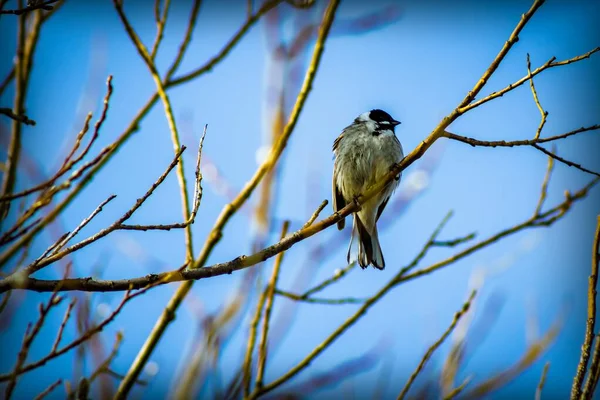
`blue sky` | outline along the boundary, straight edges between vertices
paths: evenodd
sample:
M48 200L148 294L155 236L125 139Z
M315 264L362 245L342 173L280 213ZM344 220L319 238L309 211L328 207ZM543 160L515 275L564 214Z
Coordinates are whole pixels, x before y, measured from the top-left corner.
M564 398L570 388L584 331L586 294L592 239L600 196L596 187L584 202L577 203L565 218L551 227L521 232L432 275L397 287L293 381L298 383L366 352L384 340L379 363L346 382L317 392L321 399L343 390L372 391L383 368L393 364L387 396L396 395L428 346L439 337L466 298L475 269L487 272L474 319L487 299L500 295L504 304L491 331L459 376L459 380L475 372L475 383L515 363L526 347L526 320L533 311L544 333L567 305L568 311L561 334L549 353L494 398L516 393L533 393L545 361L551 361L547 391ZM328 43L315 83L282 160L275 219L303 222L323 199L330 199L333 140L360 112L381 107L403 122L396 131L407 154L463 99L500 49L529 3L435 2L428 5L400 1L398 21L366 34L334 36ZM26 107L37 126L24 128L25 153L50 174L89 110L99 113L106 75L113 74L114 95L96 150L116 139L154 90L152 79L127 37L110 2L89 4L70 2L43 28ZM441 154L423 192L380 234L387 270L354 270L348 278L321 294L325 297L365 297L375 292L414 257L439 221L452 208L454 216L440 237L451 238L476 231L481 239L527 218L534 210L547 163L545 156L531 148L474 148L460 143L441 141L431 149ZM235 190L241 188L256 168L256 153L263 140L263 100L267 51L264 26L258 24L214 71L169 92L184 142L189 148L184 158L188 180L192 181L196 145L205 123L209 124L204 153ZM71 230L111 193L119 195L81 234L81 239L116 220L149 186L172 160L173 151L162 105L157 104L136 133L63 216L61 227ZM526 53L535 67L553 56L563 60L591 50L600 43L595 23L600 10L598 2L547 2L522 32L520 39L483 92L496 90L526 75ZM182 232L117 232L74 256L76 275L88 276L97 262L102 264L104 279L137 276L179 266L185 255ZM557 134L598 122L598 55L584 62L543 72L535 81L541 103L550 114L543 135ZM469 113L450 126L451 132L486 140L532 138L541 117L526 85ZM357 306L301 305L288 334L270 357L265 380L271 381L292 367L352 313ZM113 368L124 373L176 286L171 284L133 301L103 335L108 348L117 329L124 329L126 339ZM204 3L190 49L179 70L182 74L202 64L226 42L244 19L245 3L227 9L212 0ZM186 302L151 358L160 370L145 393L165 393L199 326ZM308 262L304 253L333 236L350 234L330 229L288 250L279 287L290 288L299 271L308 269L313 285L345 265L345 245L335 249L321 265ZM179 189L174 173L136 214L131 223L167 223L181 220ZM250 252L251 220L242 212L232 219L208 263L222 262ZM237 288L241 273L197 282L192 292L208 312L219 309ZM598 133L589 132L556 144L559 154L594 170L600 170ZM205 181L205 194L193 231L196 254L227 199ZM178 2L167 25L157 64L163 72L176 52L185 27L189 7ZM2 372L12 367L23 330L43 296L28 293L25 304L29 312L16 315L8 329L0 333L3 342L15 344L0 361ZM565 190L576 191L592 177L557 163L549 188L546 206L561 202ZM151 8L127 2L125 9L147 46L156 33ZM223 372L236 367L247 336L248 319L242 320L222 355ZM14 18L2 16L0 32L8 43L1 55L0 73L7 71L14 49ZM57 378L43 370L22 377L18 394L37 393ZM334 28L342 19L374 11L393 3L375 2L363 5L342 2ZM32 359L44 354L60 321L55 318L33 348ZM93 301L96 310L117 305L119 294L95 294ZM424 267L458 250L435 249L421 262ZM70 372L73 359L64 356L46 367ZM430 363L433 371L440 367L449 347L447 342ZM274 316L289 300L277 297ZM1 104L11 104L12 88L0 100ZM51 237L44 237L35 247L42 252ZM396 196L408 189L406 178ZM58 268L40 276L58 276ZM423 166L417 162L404 176ZM33 182L19 181L21 189ZM249 211L258 197L251 197Z

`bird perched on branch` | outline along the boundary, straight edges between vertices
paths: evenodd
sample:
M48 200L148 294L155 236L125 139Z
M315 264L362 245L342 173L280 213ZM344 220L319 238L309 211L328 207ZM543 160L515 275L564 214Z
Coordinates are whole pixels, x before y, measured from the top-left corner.
M392 165L399 162L403 157L403 150L401 144L395 134L395 128L400 122L395 120L385 111L378 109L374 109L358 116L351 125L345 128L333 143L334 161L333 181L332 186L333 207L335 212L339 211L347 204L353 201L369 187L374 184L390 171ZM388 202L390 197L400 182L400 174L396 179L390 183L381 191L363 204L361 210L353 214L353 227L347 257L349 263L353 239L358 237L358 263L363 270L371 263L376 269L384 270L385 262L379 242L376 223L380 217ZM339 231L345 227L345 218L337 223Z

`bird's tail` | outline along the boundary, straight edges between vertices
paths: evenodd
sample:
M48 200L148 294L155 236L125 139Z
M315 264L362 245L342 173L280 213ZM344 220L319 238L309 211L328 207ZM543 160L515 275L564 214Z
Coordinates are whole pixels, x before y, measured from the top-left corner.
M358 262L361 268L366 268L370 263L376 268L382 270L385 268L385 263L380 244L379 245L378 234L376 225L373 226L373 231L370 233L356 214L354 218L353 228L350 245L351 246L353 238L357 235L358 241ZM350 253L350 247L348 253L348 260Z

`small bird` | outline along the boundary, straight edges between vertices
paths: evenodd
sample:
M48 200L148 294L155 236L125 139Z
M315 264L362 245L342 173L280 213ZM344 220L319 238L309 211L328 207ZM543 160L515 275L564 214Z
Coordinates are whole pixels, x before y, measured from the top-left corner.
M390 171L392 165L401 161L404 156L401 144L395 134L395 128L400 122L394 119L386 111L374 109L358 116L351 125L347 126L333 143L334 160L333 180L332 184L333 210L337 212L353 201L369 187L374 184ZM391 195L400 183L401 173L380 192L363 204L361 210L353 214L353 227L346 261L350 262L350 254L354 237L358 237L358 263L363 270L370 264L381 271L386 266L379 242L376 224L387 204ZM345 218L337 222L339 231L345 227Z

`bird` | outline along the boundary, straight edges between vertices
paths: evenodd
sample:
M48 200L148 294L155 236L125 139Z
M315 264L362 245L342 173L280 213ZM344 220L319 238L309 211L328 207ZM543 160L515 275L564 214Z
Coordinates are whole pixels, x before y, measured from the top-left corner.
M332 149L334 154L334 163L332 185L332 199L334 212L338 212L348 204L356 200L359 195L389 172L391 167L402 160L404 155L402 146L395 133L395 127L401 123L393 118L390 114L380 109L373 109L359 115L334 141ZM376 223L384 210L391 196L400 183L401 173L381 191L362 205L361 209L353 214L353 226L347 256L348 264L350 260L350 255L354 238L358 237L358 264L363 270L370 265L380 270L385 269L385 262L379 241ZM341 231L345 225L345 217L336 223Z

